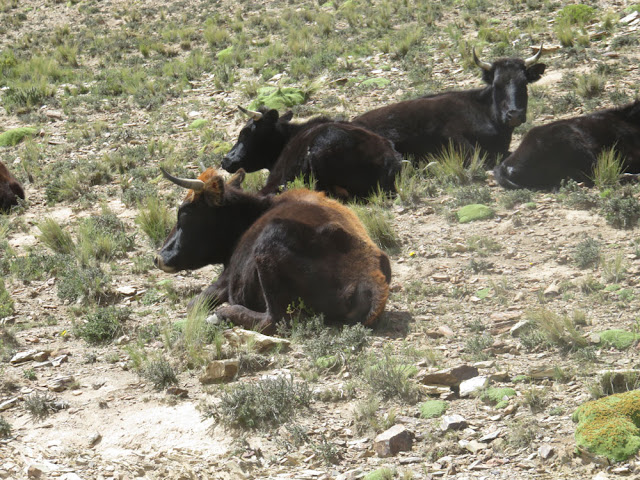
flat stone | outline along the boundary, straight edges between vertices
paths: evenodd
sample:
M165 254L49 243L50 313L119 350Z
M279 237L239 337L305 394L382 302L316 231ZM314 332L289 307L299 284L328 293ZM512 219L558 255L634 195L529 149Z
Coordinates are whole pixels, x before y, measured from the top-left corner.
M213 361L208 364L203 375L199 379L201 383L206 384L222 381L227 381L233 379L238 372L239 366L239 361L236 359L231 359L229 360L223 360Z
M402 451L410 451L412 447L414 435L413 433L406 429L405 425L395 425L377 436L374 440L373 446L376 453L379 457L388 457L393 456Z
M489 382L489 376L478 376L473 378L466 380L460 383L460 389L459 394L461 398L467 397L474 393L475 393L488 386Z
M487 444L481 443L475 440L472 440L468 442L462 447L464 448L471 453L474 454L486 448L487 448Z
M15 397L0 403L0 411L4 411L16 405L17 405L18 401L19 401L19 397Z
M452 415L444 416L443 415L440 427L443 431L456 430L461 430L467 427L468 425L467 421L461 415L456 414Z
M37 362L43 362L47 360L50 355L50 351L40 351L33 355L33 360Z
M554 450L552 446L547 444L543 444L539 447L538 452L538 454L541 458L546 460L547 459L554 453Z
M482 436L479 440L481 442L485 443L490 442L496 439L501 434L501 430L499 429L494 431L493 431L486 434Z
M554 283L553 283L546 288L544 292L543 291L544 296L555 296L559 295L560 292L558 286Z
M478 376L478 369L475 367L467 365L462 365L460 366L441 370L434 373L429 373L425 374L418 379L422 384L429 385L447 386L452 387L460 385L462 381Z
M440 325L437 330L444 336L449 337L454 336L455 334L451 328L445 325Z
M70 375L68 376L63 376L57 377L50 381L47 386L51 391L56 392L61 392L67 389L71 384L75 382L75 378Z
M530 323L530 321L528 320L521 320L512 326L509 330L510 334L514 337L518 337L523 331Z
M638 11L635 11L620 19L620 23L622 23L626 24L630 23L634 20L639 17L640 13L639 15Z
M264 353L270 351L278 346L283 351L290 349L290 341L282 338L267 336L257 332L243 329L238 327L234 327L223 332L223 334L232 347L238 347L247 343L251 343L256 351L260 353Z
M33 360L34 355L36 355L37 351L32 349L27 351L17 353L11 358L10 363L16 365L14 364L18 364Z

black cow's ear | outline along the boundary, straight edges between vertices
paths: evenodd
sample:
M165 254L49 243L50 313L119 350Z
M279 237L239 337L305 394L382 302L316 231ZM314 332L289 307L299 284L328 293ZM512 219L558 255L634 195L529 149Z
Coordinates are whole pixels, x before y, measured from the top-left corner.
M290 110L281 116L281 121L286 121L288 122L292 120L293 116L293 112Z
M245 178L246 173L245 173L244 169L241 168L236 171L236 173L227 181L227 185L237 188L241 188L241 185Z
M545 64L535 64L526 69L526 74L528 82L531 83L538 81L541 77L545 70L546 66Z
M25 195L24 191L22 187L19 183L15 182L11 182L13 183L10 183L10 188L16 196L24 200L25 199Z
M208 205L213 206L218 206L222 205L224 196L224 181L222 177L217 175L208 180L205 185L203 192L206 201Z
M483 81L489 85L493 84L494 74L494 70L492 69L490 70L483 70L482 73L482 77Z
M267 111L264 115L264 117L267 121L272 122L274 123L278 121L279 115L278 111L274 109L272 109Z

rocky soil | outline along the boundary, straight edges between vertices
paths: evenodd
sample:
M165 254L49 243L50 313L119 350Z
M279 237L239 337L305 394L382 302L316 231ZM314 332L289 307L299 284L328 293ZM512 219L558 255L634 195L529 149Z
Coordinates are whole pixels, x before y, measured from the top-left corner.
M69 102L60 84L54 100L28 113L0 111L0 130L35 124L43 133L29 142L0 150L0 157L25 184L28 200L24 208L3 217L9 248L0 253L13 262L34 252L49 252L40 239L39 223L50 217L75 234L80 221L98 214L105 204L122 222L135 247L105 267L110 273L111 305L131 308L131 315L114 341L95 346L75 334L86 316L85 304L60 300L56 274L26 283L9 270L3 279L15 311L0 320L3 362L0 366L0 415L11 427L10 436L0 439L0 478L121 479L146 478L189 479L356 479L386 467L399 479L477 479L640 478L637 458L615 464L576 449L571 414L597 391L602 371L640 369L637 343L622 351L601 340L599 333L609 329L638 332L640 253L636 229L613 228L598 207L579 209L571 199L602 193L577 186L577 193L533 193L531 201L506 209L505 192L488 177L485 182L497 213L493 219L463 224L451 220L457 190L440 187L414 205L388 205L401 246L392 253L392 296L364 354L378 357L392 354L413 368L410 383L420 391L418 400L382 399L373 413L380 421L377 428L360 429L354 411L377 393L368 386L354 363L319 371L309 367L308 353L301 342L263 354L267 367L257 372L242 369L223 385L202 383L203 367L190 368L162 334L143 337L150 325L162 332L186 318L186 302L217 275L219 266L172 276L151 268L153 249L136 221L140 208L124 202L122 193L133 178L127 171L89 189L96 195L50 203L46 189L55 174L52 165L66 163L71 169L128 149L163 141L166 150L144 157L144 167L156 169L160 162L171 161L194 174L200 161L217 162L210 137L188 127L194 119L206 118L217 143L233 142L243 122L234 105L250 103L245 82L286 85L288 66L266 80L248 66L237 67L235 84L218 85L221 69L203 73L155 108L143 109L131 96ZM585 46L561 47L553 26L561 5L548 2L514 2L512 6L469 2L443 2L442 13L423 35L429 46L414 56L428 66L428 80L416 84L406 62L376 46L369 54L335 61L345 68L318 75L308 101L296 110L301 115L324 113L347 116L430 89L478 87L477 73L450 44L478 40L478 29L465 12L500 30L522 28L509 47L527 56L544 40L547 73L535 87L528 124L518 129L513 145L533 125L633 99L639 87L637 18L626 19L631 2L591 2L598 14L581 33L592 39ZM252 28L257 17L278 18L286 11L339 10L326 4L274 2L152 2L143 4L115 1L58 3L29 0L0 3L4 32L0 40L2 52L14 49L18 58L46 43L56 31L67 25L72 36L93 29L100 36L124 41L143 25L173 25L194 27L192 48L208 48L199 37L204 19L217 13L242 20L257 49L268 34ZM307 441L297 443L286 426L260 430L228 429L202 412L236 384L257 382L266 376L288 376L311 385L314 400L290 422L305 430ZM177 386L158 389L132 366L135 349L169 358L179 376ZM96 55L85 45L78 52L80 67L98 73L107 59L123 57L119 64L144 66L144 57L108 41ZM555 342L522 336L543 315L569 318L576 336L561 332ZM577 74L610 71L600 93L587 101L574 93ZM599 241L602 261L594 267L579 268L576 247L589 238ZM36 392L51 397L54 413L36 419L25 406ZM181 196L154 173L148 179L166 204L175 207ZM419 406L432 398L449 402L443 417L422 418ZM481 395L489 387L511 388L516 392L498 407ZM416 20L395 18L388 31L417 26ZM385 79L378 88L361 87L365 78ZM521 18L535 18L537 31L518 24ZM348 31L347 21L337 14L334 29ZM601 24L609 14L614 26L605 31ZM188 51L176 43L176 57L184 58ZM445 369L456 369L447 375L431 376ZM234 352L225 339L224 352ZM579 338L580 347L566 343Z

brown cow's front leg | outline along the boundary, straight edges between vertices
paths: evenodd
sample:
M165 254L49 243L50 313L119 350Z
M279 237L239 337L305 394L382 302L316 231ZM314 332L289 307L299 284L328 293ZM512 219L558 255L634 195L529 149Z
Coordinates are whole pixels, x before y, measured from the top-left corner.
M255 330L265 334L273 334L275 331L275 323L273 317L267 312L262 313L250 310L242 305L227 305L216 309L215 314L223 320L227 320L236 325L242 326L243 328Z
M197 305L207 305L208 310L212 310L215 306L228 301L228 282L226 272L223 271L218 280L209 286L202 292L190 301L188 305L188 310L190 310Z

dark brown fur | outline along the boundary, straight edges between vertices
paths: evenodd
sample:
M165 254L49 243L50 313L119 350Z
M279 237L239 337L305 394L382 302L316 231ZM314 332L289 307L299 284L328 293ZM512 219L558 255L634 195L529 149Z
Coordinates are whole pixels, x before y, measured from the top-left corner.
M391 274L389 258L369 238L362 224L351 210L321 193L302 189L290 191L275 197L246 193L238 187L245 173L241 171L226 185L214 169L209 169L200 176L206 186L202 193L190 191L178 214L179 221L156 258L156 266L168 272L199 268L208 264L222 263L225 267L219 278L200 295L199 300L211 305L227 302L227 306L218 307L216 314L244 327L273 331L276 322L285 317L289 305L301 299L305 305L331 322L373 324L385 307Z
M22 186L13 176L3 162L0 161L0 211L9 211L11 207L18 204L19 199L25 199L25 194Z

